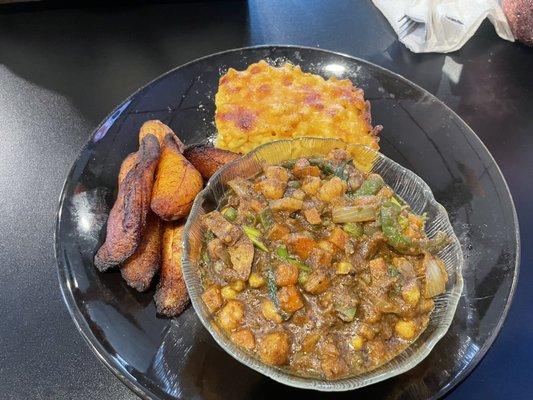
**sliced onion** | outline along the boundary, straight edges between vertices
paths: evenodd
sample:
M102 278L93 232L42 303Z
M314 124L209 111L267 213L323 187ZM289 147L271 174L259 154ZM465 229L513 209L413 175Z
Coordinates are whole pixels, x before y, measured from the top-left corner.
M377 216L377 206L338 206L332 208L332 221L335 223L348 223L361 222L372 221L376 220Z
M428 253L426 253L424 257L423 263L425 271L425 280L424 297L429 298L442 294L445 290L445 288L448 278L443 261L435 257Z
M244 197L249 196L250 190L249 192L249 187L248 182L241 178L236 178L228 182L228 186L239 196Z

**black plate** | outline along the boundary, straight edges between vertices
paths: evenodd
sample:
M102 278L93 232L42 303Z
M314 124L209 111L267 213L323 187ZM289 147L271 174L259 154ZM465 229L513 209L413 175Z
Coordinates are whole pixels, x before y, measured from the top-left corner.
M245 367L219 348L198 320L192 307L174 321L157 317L152 299L153 289L140 295L122 281L119 271L100 273L92 265L93 256L102 241L102 230L115 195L118 169L125 156L136 149L138 128L145 120L157 118L170 125L187 144L203 141L215 132L213 100L219 77L229 67L243 69L249 64L265 58L278 63L287 60L300 65L306 71L349 79L365 90L366 98L371 101L374 122L384 125L380 145L383 153L416 173L430 185L438 201L445 206L462 245L466 260L464 271L465 289L449 332L436 346L426 360L405 374L359 390L355 393L331 394L308 392L306 398L350 398L364 396L386 399L409 399L436 398L447 392L465 377L481 359L495 339L505 318L514 293L519 267L519 232L515 209L506 183L492 156L471 129L446 106L420 87L389 71L359 59L318 49L280 46L233 50L208 56L172 70L141 89L118 107L96 130L74 164L63 189L57 218L56 245L60 284L65 302L79 330L99 358L137 394L148 398L271 399L283 395L303 395L302 391L281 385Z

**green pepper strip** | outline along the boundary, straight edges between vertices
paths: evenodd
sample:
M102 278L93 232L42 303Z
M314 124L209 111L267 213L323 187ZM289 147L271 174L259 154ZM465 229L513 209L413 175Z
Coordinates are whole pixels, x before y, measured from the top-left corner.
M316 166L326 175L330 175L335 173L335 171L331 165L323 160L318 158L313 158L309 159L309 161L310 165L315 166Z
M366 179L359 188L353 193L357 196L362 196L375 195L384 185L382 178L376 175L372 175L372 176Z
M352 237L354 238L358 238L362 236L363 234L363 227L358 223L345 223L342 229Z
M265 244L258 238L262 235L260 231L254 228L249 226L243 225L243 230L246 235L252 242L256 247L263 251L267 252L269 251Z
M414 245L411 239L403 234L401 227L398 221L398 216L401 210L399 206L391 201L387 201L382 205L380 218L381 228L385 237L386 237L388 244L400 252L408 251Z

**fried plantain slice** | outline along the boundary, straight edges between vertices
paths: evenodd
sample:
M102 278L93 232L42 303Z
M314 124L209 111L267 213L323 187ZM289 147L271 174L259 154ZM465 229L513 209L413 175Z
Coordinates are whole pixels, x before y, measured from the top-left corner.
M190 300L183 277L182 272L181 258L182 254L182 237L184 228L184 224L174 223L166 223L164 228L162 244L162 263L160 279L154 299L156 304L157 312L166 316L173 317L179 315L185 308Z
M133 152L128 155L123 161L120 168L118 178L118 183L120 184L127 174L132 168L134 166L138 163L138 152Z
M195 145L186 148L183 154L201 174L203 178L207 180L219 169L224 165L240 157L241 155L230 151L216 148L211 146L201 145Z
M187 216L192 206L194 199L203 187L203 180L201 175L187 159L182 154L173 139L173 134L167 134L164 139L159 163L157 168L156 177L152 191L151 208L159 217L167 221L176 220Z
M185 146L181 141L174 133L170 127L158 120L149 120L144 123L141 127L139 134L139 144L142 140L147 134L151 134L157 137L160 145L162 146L165 138L167 134L171 134L173 139L177 146L180 152L183 153Z
M95 266L102 271L121 263L134 253L140 242L146 223L146 217L149 210L150 199L154 178L154 174L160 154L160 147L156 137L148 134L141 143L138 154L138 161L130 170L119 184L119 188L117 198L110 212L107 223L106 240L97 253L94 260Z
M161 263L161 227L162 223L159 219L153 212L149 211L145 230L142 236L141 241L135 252L121 265L121 275L130 286L141 292L145 290L149 287L153 277L160 267Z

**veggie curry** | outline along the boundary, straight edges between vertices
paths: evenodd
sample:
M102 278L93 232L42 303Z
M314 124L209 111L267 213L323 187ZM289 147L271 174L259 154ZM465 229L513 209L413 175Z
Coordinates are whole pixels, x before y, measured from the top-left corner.
M230 189L220 209L204 215L205 238L200 269L204 291L202 298L217 323L238 346L257 356L265 363L286 368L299 375L337 379L358 374L376 368L402 352L425 329L434 306L433 297L444 292L447 279L444 263L434 254L449 242L443 233L429 240L424 231L424 216L415 215L393 192L379 175L360 172L345 151L336 149L326 157L292 160L277 166L265 166L263 173L251 179L237 178L228 183Z

